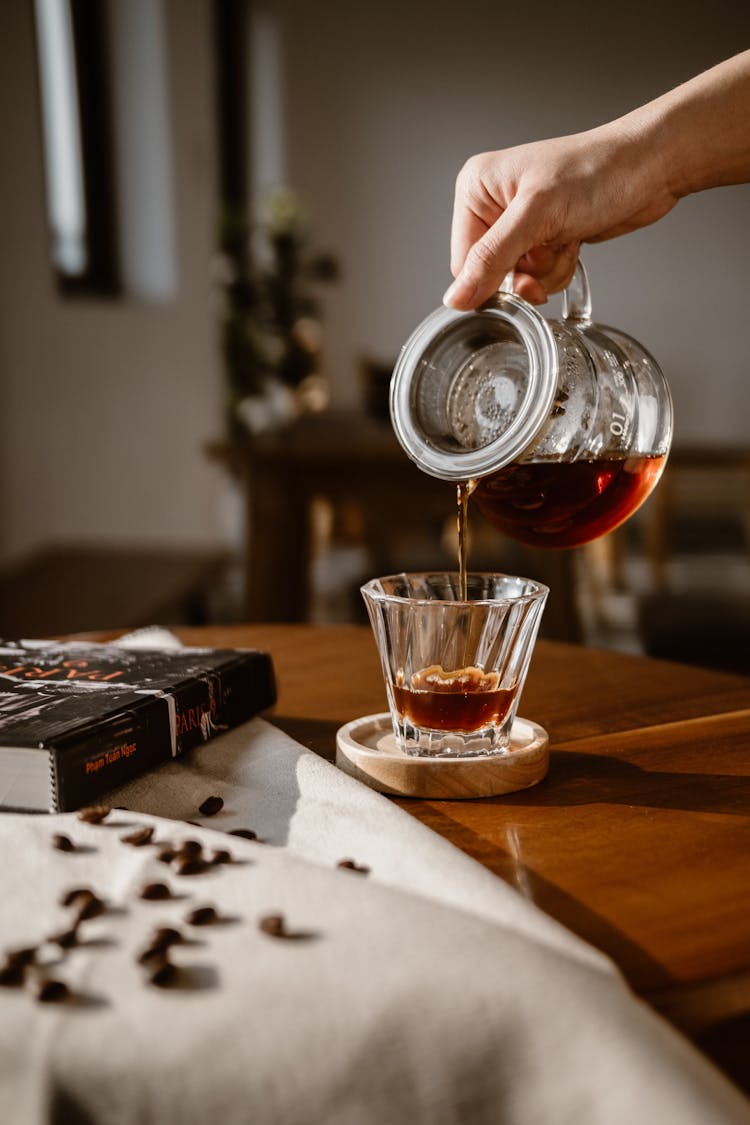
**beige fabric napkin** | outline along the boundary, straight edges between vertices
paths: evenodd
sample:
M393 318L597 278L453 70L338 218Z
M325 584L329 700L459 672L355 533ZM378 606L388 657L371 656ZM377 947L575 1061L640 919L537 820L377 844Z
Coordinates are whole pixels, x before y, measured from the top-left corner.
M82 944L63 954L47 943L38 955L73 991L64 1004L41 1004L32 994L36 968L23 986L0 991L0 1106L12 1125L204 1125L486 1125L648 1125L750 1122L748 1102L687 1043L631 995L608 960L546 917L520 895L380 796L335 769L262 720L255 720L118 791L111 803L128 805L98 827L69 816L0 816L0 943L3 949L30 945L63 928L69 912L59 901L68 888L88 884L107 901L107 912L82 924ZM229 847L236 861L189 877L160 862L155 846L132 847L121 838L143 824L153 826L156 840L198 839L206 849ZM151 985L136 958L154 925L177 925L190 939L172 952L180 973L172 988ZM186 924L186 912L203 903L216 906L221 921L203 928ZM292 937L275 938L259 930L258 918L282 912ZM144 883L164 881L176 896L164 902L138 898ZM197 807L209 795L222 795L225 807L214 818L201 818ZM232 827L250 827L268 842L263 845L225 834ZM65 832L77 845L75 852L59 852L50 844L54 832ZM346 856L371 869L367 876L335 867Z
M375 878L303 860L287 849L260 845L213 831L120 811L101 827L82 824L73 814L51 817L8 815L0 818L3 948L31 945L64 927L69 913L59 899L71 886L88 885L106 899L109 910L81 925L81 944L48 970L71 986L73 998L64 1004L41 1004L24 988L3 988L0 1028L0 1097L5 1121L18 1125L49 1123L119 1125L241 1125L486 1125L556 1125L707 1124L748 1122L746 1102L684 1042L629 995L618 976L499 923L380 884ZM155 847L130 847L120 837L142 823L154 825L157 840L197 838L208 848L229 845L236 861L196 876L179 876L157 860ZM155 924L178 926L191 939L172 953L182 973L172 989L150 985L135 958ZM184 920L189 908L213 903L223 919L213 926L191 927ZM258 918L281 911L294 937L284 940L260 932ZM141 900L139 889L155 880L166 882L178 897L166 902ZM51 847L50 835L63 831L80 849L66 854ZM54 957L54 947L44 946L39 956Z
M176 759L110 794L107 800L144 813L198 822L227 832L237 828L251 828L262 840L309 860L330 866L347 857L369 867L375 880L480 914L610 972L609 961L519 896L511 887L386 799L342 772L263 719L257 718L180 759ZM221 796L225 805L219 814L209 818L200 816L199 805L210 795Z

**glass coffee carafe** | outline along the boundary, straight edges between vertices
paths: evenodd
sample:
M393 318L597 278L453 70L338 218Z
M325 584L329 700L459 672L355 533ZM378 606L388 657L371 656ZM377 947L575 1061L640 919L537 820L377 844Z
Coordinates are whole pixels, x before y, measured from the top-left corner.
M519 541L540 547L572 547L591 541L618 526L640 506L658 481L669 451L672 431L672 401L662 371L646 349L623 331L592 322L588 278L580 261L570 285L563 294L562 319L546 319L534 306L504 288L481 308L468 314L440 307L421 323L403 347L391 383L391 418L396 435L408 455L423 471L441 479L466 484L482 514L502 532Z

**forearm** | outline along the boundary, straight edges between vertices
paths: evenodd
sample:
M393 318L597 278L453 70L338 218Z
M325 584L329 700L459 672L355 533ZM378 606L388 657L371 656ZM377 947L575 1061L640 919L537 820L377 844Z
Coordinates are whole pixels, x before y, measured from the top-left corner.
M746 51L714 67L613 123L642 138L644 150L651 153L654 177L661 179L668 191L678 198L708 188L750 181L750 51Z
M569 283L581 242L598 242L634 231L660 219L684 196L710 187L750 181L750 54L747 50L626 115L587 132L478 155L467 161L457 180L451 244L451 265L456 280L443 299L458 309L476 307L492 294L508 271L516 266L516 293L538 302Z

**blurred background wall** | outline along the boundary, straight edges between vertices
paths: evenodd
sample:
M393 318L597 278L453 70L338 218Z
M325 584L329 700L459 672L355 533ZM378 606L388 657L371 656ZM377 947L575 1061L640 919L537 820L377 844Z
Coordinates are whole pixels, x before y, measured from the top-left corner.
M0 183L1 294L0 306L0 559L12 558L50 540L219 545L237 542L241 513L227 473L204 449L222 433L223 380L213 263L217 233L217 150L212 0L103 0L111 48L115 172L124 291L115 297L61 296L53 284L47 223L33 0L9 0L0 7L0 121L6 151ZM247 40L251 208L256 211L268 189L284 181L300 195L316 243L334 252L342 265L343 279L324 293L324 365L335 405L355 406L362 394L356 363L363 354L390 362L414 324L438 303L449 280L448 245L454 176L471 153L589 127L626 111L750 44L750 6L733 0L639 0L505 5L477 0L469 7L426 0L383 0L365 7L340 0L248 0L250 27ZM750 186L737 186L689 198L655 227L585 251L597 319L623 327L648 345L665 367L676 402L677 441L746 442L750 410L746 339Z
M128 289L119 297L60 296L53 282L46 214L42 135L32 0L12 0L0 9L2 135L7 146L0 183L0 243L3 247L0 310L0 544L6 557L51 539L210 541L222 537L221 508L224 476L202 453L202 442L218 433L220 414L221 376L210 271L215 231L216 204L209 5L205 0L161 4L161 0L140 0L112 6L111 31L116 32L128 10L147 19L132 19L112 57L130 70L116 72L118 138L120 214L131 223L124 235L124 261L160 242L152 273L132 262ZM163 149L153 150L154 119L164 121ZM136 221L154 212L162 229L150 233Z

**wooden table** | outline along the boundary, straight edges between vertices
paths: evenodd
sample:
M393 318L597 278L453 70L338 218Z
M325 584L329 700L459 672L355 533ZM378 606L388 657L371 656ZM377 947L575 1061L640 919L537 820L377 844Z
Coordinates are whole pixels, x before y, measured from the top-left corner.
M559 921L613 958L634 989L750 1090L750 730L750 679L554 642L539 641L519 712L544 725L551 737L550 776L535 789L498 798L469 801L398 800L403 808L478 860ZM337 727L354 718L385 709L385 695L374 643L366 627L257 625L180 631L186 643L263 646L273 653L280 690L272 720L311 749L332 759Z
M388 565L388 540L394 528L415 521L438 528L449 513L452 499L447 485L420 472L406 457L389 426L355 412L329 412L304 416L284 429L251 437L236 455L244 477L246 505L245 598L246 619L253 621L305 622L309 610L312 552L311 502L319 496L335 504L354 502L367 511L362 527L369 547L378 560L375 566Z

